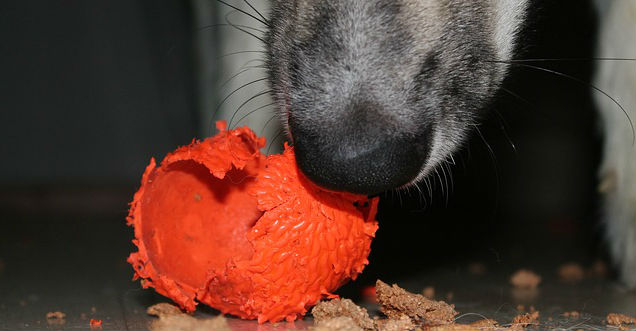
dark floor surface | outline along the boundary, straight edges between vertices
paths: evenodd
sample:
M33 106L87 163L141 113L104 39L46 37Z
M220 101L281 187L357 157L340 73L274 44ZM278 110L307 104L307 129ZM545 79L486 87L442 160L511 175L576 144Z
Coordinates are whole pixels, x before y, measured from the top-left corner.
M89 329L89 319L103 320L103 330L145 330L152 318L144 310L153 303L168 301L151 290L142 290L138 281L131 281L133 271L124 260L135 247L130 243L133 231L124 224L125 203L106 194L103 199L90 199L102 203L85 209L72 197L52 201L48 206L77 206L76 212L54 212L57 208L42 208L42 204L28 213L23 211L28 205L21 205L22 212L6 211L2 213L2 232L0 236L0 330L71 329ZM565 284L558 280L554 271L557 266L549 263L533 266L537 272L545 277L537 292L521 293L515 292L508 283L508 278L517 266L486 263L487 271L482 275L471 274L466 266L469 261L453 261L436 265L434 269L396 275L387 273L386 282L396 282L410 290L419 291L426 286L435 286L438 299L446 300L452 291L450 302L456 305L460 322L468 322L484 317L497 319L502 324L509 323L515 314L517 305L534 306L541 314L541 327L547 329L557 328L595 330L606 329L603 319L608 312L615 312L636 315L635 293L626 290L609 279L590 277L575 285ZM255 323L231 319L229 324L236 330L266 330L307 329L310 320L259 326ZM348 285L340 292L343 296L355 297L370 280L362 277L359 281ZM47 323L46 313L60 311L66 313L65 324L59 325ZM582 315L580 319L567 319L561 316L564 311L578 310ZM381 256L371 262L377 266L369 269L383 277ZM203 316L216 315L212 309L202 309L197 314ZM543 248L551 243L537 240L536 248ZM413 261L419 259L419 255L412 255Z

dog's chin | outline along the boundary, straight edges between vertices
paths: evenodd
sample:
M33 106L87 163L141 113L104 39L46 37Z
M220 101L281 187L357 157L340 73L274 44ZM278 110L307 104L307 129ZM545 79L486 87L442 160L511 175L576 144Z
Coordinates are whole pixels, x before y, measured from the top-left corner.
M395 189L400 190L407 190L412 187L416 186L423 181L437 172L439 168L445 164L454 164L453 155L462 143L466 134L464 130L457 130L455 136L438 129L434 130L433 137L430 148L430 152L427 159L421 165L419 172L411 180ZM452 137L455 139L448 139L448 137ZM443 176L447 175L444 171Z

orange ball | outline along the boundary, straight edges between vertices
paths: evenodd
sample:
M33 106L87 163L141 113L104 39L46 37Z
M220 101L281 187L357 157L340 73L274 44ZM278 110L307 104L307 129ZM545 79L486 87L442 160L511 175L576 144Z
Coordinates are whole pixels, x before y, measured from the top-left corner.
M327 191L308 181L297 168L292 147L286 146L283 154L265 157L259 150L266 144L264 138L258 138L248 127L227 131L224 122L217 122L220 133L214 137L182 147L165 157L158 168L153 158L143 175L141 187L134 197L127 220L136 232L134 242L139 250L128 257L135 270L135 279L142 278L143 288L152 287L159 293L172 299L184 310L193 311L199 302L245 319L258 319L259 323L284 320L291 321L302 316L323 297L335 297L333 292L350 279L355 279L368 263L370 245L378 226L375 220L378 198L369 199L365 196Z

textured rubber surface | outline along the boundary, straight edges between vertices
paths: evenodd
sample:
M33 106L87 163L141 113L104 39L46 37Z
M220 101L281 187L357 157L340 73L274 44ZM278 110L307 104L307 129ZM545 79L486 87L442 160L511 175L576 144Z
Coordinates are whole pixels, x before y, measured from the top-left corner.
M378 199L364 196L326 191L308 181L297 169L292 148L287 145L283 154L265 157L258 151L266 142L247 128L226 131L224 123L218 122L219 133L214 137L179 148L164 159L159 168L153 159L143 175L141 187L134 197L127 222L135 228L135 243L139 250L127 258L135 269L135 278L142 278L143 287L152 287L159 293L170 298L187 311L194 311L198 302L246 319L256 319L260 322L296 319L323 297L334 297L333 291L350 279L355 279L368 262L371 241L377 229L376 215Z

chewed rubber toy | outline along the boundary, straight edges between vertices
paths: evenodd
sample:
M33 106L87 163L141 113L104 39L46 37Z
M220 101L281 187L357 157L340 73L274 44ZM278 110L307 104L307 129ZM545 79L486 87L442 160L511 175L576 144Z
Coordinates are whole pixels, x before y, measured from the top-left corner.
M308 181L297 168L292 147L286 146L283 154L265 157L259 150L265 145L265 138L258 138L248 127L227 131L224 122L218 122L219 133L215 136L180 148L165 157L159 167L153 158L143 174L140 190L135 195L126 221L134 228L137 250L127 258L135 270L134 279L141 278L143 288L152 287L159 293L170 298L186 311L194 311L198 303L206 304L223 312L260 322L292 321L301 316L322 298L335 296L333 292L350 279L355 279L368 263L370 245L378 226L375 220L378 198L369 199L365 196L327 191Z

